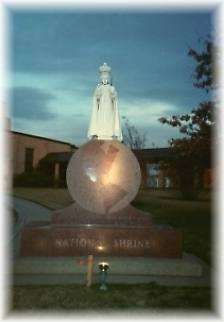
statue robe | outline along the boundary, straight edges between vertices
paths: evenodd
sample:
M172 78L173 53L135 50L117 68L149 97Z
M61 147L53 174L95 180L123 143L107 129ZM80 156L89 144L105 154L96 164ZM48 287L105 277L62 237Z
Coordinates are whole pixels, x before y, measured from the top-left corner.
M93 101L93 105L91 119L89 128L88 133L88 138L92 138L94 135L98 136L98 139L106 139L104 140L112 139L115 137L120 141L122 141L122 135L119 115L117 103L117 94L115 88L109 84L104 85L100 84L96 89L94 94Z

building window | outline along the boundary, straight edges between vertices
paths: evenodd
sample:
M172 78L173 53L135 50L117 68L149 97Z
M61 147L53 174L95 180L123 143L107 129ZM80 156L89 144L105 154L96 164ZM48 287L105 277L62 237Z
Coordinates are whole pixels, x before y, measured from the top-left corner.
M31 172L33 169L33 163L34 149L32 148L26 148L25 151L25 172Z
M171 186L171 181L169 177L165 177L165 188L170 188Z
M159 164L147 164L147 186L151 188L159 188Z

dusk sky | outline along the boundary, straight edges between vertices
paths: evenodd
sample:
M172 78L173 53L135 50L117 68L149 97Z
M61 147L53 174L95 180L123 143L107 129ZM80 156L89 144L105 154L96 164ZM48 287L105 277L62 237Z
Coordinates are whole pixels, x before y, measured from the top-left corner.
M11 118L13 130L69 142L79 145L87 141L87 133L92 107L92 95L99 80L98 69L105 61L112 69L113 83L118 93L120 115L126 117L141 133L146 132L147 138L147 147L152 147L152 143L159 147L166 147L170 138L179 136L178 130L158 122L158 118L190 111L207 96L202 90L194 88L192 75L195 67L195 61L187 55L189 47L197 49L203 46L198 39L205 39L207 35L212 34L212 12L207 11L193 12L158 12L152 11L136 12L132 11L127 12L113 9L113 11L98 12L72 11L67 12L59 11L10 11L11 20L10 47L11 58L10 85L12 114Z

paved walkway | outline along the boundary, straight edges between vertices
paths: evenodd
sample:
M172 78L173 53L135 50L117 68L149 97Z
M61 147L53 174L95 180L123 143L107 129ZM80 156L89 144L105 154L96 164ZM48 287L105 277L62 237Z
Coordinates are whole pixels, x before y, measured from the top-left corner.
M19 198L15 197L13 197L13 206L20 216L25 216L26 220L26 222L33 221L39 221L46 220L46 221L50 220L50 216L52 212L53 211L49 209L34 202Z
M36 203L23 199L15 197L14 197L10 200L13 204L13 208L17 211L19 218L18 217L18 222L14 225L11 239L13 252L12 253L13 257L18 257L19 253L20 241L20 232L23 226L27 223L31 221L46 221L50 220L50 215L51 217L52 210L51 210L40 205Z

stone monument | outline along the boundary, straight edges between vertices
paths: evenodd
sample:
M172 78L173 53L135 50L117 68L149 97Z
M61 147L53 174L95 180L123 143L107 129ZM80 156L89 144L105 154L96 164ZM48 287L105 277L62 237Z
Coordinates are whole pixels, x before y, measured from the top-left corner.
M90 140L78 149L71 158L67 171L67 182L69 191L75 202L66 208L53 212L50 223L31 223L23 228L21 244L21 256L78 256L82 255L115 256L134 256L176 258L182 257L182 236L181 232L170 227L154 225L150 214L139 210L129 204L135 197L139 188L141 180L140 168L137 160L131 150L122 143L122 135L117 100L117 93L111 82L111 68L105 63L100 68L100 76L101 82L96 88L93 99L93 107L88 136Z

